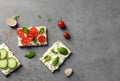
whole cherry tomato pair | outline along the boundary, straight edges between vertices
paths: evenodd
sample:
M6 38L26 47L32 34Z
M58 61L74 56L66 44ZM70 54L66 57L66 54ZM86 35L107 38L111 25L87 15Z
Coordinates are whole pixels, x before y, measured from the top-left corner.
M65 24L63 20L62 19L57 22L59 23L57 23L59 28L64 29L65 28ZM67 32L63 32L64 39L65 37L66 39L70 37L69 33Z

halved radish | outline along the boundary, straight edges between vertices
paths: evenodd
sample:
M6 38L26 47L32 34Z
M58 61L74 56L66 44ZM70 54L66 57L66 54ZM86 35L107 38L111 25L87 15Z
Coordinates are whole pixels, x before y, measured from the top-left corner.
M15 27L17 25L17 21L15 19L11 18L7 18L7 24L11 27Z
M6 20L8 25L11 27L15 27L17 25L17 21L16 20L19 16L20 15L15 15L10 18L6 18L8 19Z

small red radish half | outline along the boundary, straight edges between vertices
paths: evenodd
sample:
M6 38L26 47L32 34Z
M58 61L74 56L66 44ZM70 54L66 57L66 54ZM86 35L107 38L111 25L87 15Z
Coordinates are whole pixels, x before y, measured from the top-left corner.
M19 16L20 15L15 15L10 18L7 18L6 23L7 21L7 24L11 27L15 27L17 24L17 20L16 20Z
M11 18L7 18L7 24L12 27L15 27L17 25L17 21L15 19Z

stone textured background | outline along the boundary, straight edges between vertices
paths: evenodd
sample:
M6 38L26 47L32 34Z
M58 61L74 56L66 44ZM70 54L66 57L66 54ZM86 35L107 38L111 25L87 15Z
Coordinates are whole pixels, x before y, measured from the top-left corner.
M16 57L20 60L23 65L24 66L13 73L7 78L3 76L0 71L0 81L47 81L45 80L52 81L120 81L120 0L0 0L0 43L5 42L9 47L15 54ZM17 45L16 29L10 28L6 23L6 18L16 14L20 14L20 18L18 18L19 27L22 26L31 26L35 25L36 26L45 25L48 29L48 33L49 45L47 46L42 47L20 48ZM61 40L73 53L65 62L60 68L59 70L54 73L52 73L38 60L39 58L56 40ZM57 26L56 24L59 18L61 18L65 21L67 28L66 30L60 30ZM74 69L74 74L69 78L65 77L63 73L63 69L70 67ZM24 57L25 53L32 50L37 52L37 55L32 59L28 59ZM63 31L67 31L71 34L71 39L69 40L65 40L62 35ZM47 22L48 17L52 19L52 22ZM42 19L38 19L38 15L42 15Z

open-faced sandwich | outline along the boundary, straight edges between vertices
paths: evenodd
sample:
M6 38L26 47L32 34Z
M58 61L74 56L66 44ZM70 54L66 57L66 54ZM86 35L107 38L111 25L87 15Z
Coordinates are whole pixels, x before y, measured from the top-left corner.
M31 27L22 27L17 29L16 32L16 33L18 37L18 46L24 47L27 46L36 46L47 45L47 35L46 31L47 31L45 26L43 26L37 27L33 26Z
M3 74L6 76L8 75L21 66L21 64L19 60L14 56L12 51L10 51L10 50L6 44L4 43L0 45L0 68Z
M40 57L41 62L46 66L47 66L49 70L53 72L59 68L60 66L71 53L71 52L61 41L57 41L42 55L44 56Z

